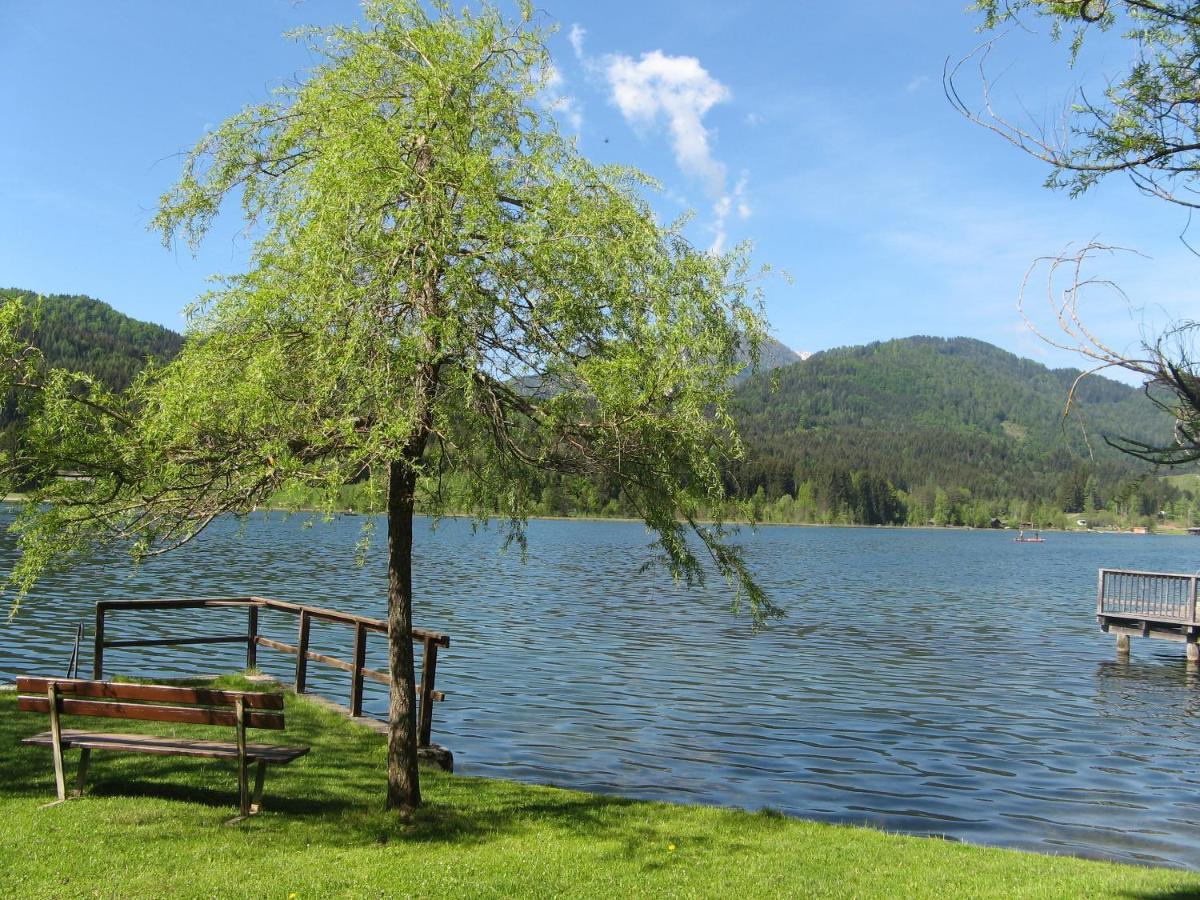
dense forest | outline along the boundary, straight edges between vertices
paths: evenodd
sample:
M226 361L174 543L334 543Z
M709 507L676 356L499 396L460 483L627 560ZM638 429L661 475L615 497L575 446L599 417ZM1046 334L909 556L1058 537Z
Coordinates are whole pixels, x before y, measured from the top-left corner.
M14 296L23 298L31 308L38 310L35 329L28 337L40 349L51 366L89 373L117 391L127 387L150 358L160 362L168 361L178 353L184 338L172 329L128 317L99 300L81 295L47 295L39 298L32 292L11 288L0 290L0 299Z
M915 337L829 351L750 379L737 390L739 424L748 448L747 458L730 473L730 489L787 519L885 524L990 524L994 519L1059 524L1062 515L1111 512L1120 517L1155 515L1182 498L1177 489L1152 476L1150 468L1115 450L1104 438L1117 436L1162 442L1170 440L1173 421L1138 389L1095 375L1080 380L1068 412L1066 401L1080 371L1048 368L975 339Z
M859 524L1066 525L1085 519L1091 524L1153 524L1161 518L1200 522L1195 494L1186 480L1164 478L1105 443L1105 436L1169 441L1173 422L1138 389L1095 375L1080 381L1068 416L1063 412L1077 369L1051 369L977 340L915 337L817 353L805 360L776 341L764 348L761 371L738 381L735 408L748 456L726 473L729 492L763 520ZM115 389L126 387L149 358L166 362L180 350L183 336L161 326L135 320L90 297L55 295L42 298L36 329L30 336L52 365L91 373ZM545 515L625 515L631 513L614 486L582 479L549 477L543 487L539 512ZM343 500L348 508L367 506L362 486L347 486ZM299 488L280 500L303 504L307 492ZM10 288L0 293L35 299L31 293ZM439 487L453 495L456 485L444 482Z
M11 288L0 290L0 300L14 297L22 299L33 313L32 326L24 337L40 349L50 366L90 374L113 390L126 389L151 358L162 363L178 354L184 338L170 329L130 318L97 299L80 295L50 295L41 297L29 291ZM0 401L0 453L14 449L19 421L15 398L9 396Z
M1108 445L1105 436L1170 441L1173 421L1137 388L1094 375L1080 381L1067 415L1067 398L1080 373L1072 369L1051 369L977 340L916 337L822 352L751 376L737 386L735 410L748 455L726 474L730 494L751 505L756 516L764 521L860 524L967 525L982 527L1028 523L1041 527L1156 523L1161 519L1200 521L1195 494ZM621 514L622 500L601 484L552 479L545 487L542 506L545 514Z

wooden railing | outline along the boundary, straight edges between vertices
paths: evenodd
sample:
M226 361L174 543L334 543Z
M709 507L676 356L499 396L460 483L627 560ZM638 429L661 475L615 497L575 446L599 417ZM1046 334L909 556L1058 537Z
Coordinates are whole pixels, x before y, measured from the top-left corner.
M1109 618L1175 623L1185 625L1199 625L1200 621L1197 608L1197 588L1198 574L1191 575L1110 569L1099 569L1097 596L1097 615L1102 621Z
M388 634L385 621L329 609L258 597L226 598L98 601L96 607L93 667L93 679L103 679L104 649L240 643L246 646L246 668L256 668L258 647L265 647L296 656L295 691L305 693L308 661L314 661L351 673L350 704L351 715L361 716L364 678L387 685L391 683L387 673L365 667L368 633ZM150 638L111 640L106 637L106 617L117 611L246 608L247 624L244 633L198 637ZM413 642L423 647L420 682L417 689L418 705L418 745L430 746L433 702L443 700L445 695L435 689L438 648L449 647L449 637L445 634L413 628ZM345 625L354 630L350 661L309 650L311 625L314 620ZM275 611L297 616L297 637L294 645L259 635L259 610Z

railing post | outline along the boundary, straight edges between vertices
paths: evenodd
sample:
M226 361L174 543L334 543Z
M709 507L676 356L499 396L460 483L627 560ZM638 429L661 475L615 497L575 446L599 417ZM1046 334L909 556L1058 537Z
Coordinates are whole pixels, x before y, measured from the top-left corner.
M305 690L307 655L309 640L310 622L308 610L302 610L300 614L297 644L297 658L295 678L295 691L303 694Z
M365 663L365 655L367 631L364 623L358 621L355 625L355 640L353 656L353 664L350 702L351 716L362 716L363 670Z
M1104 609L1104 584L1105 570L1100 568L1098 577L1097 598L1097 616L1102 616Z
M258 606L252 602L248 608L246 666L247 670L254 669L258 663L256 658L258 627Z
M432 709L438 645L434 639L426 637L423 643L423 654L418 731L418 747L429 747L431 739L432 717Z
M1190 578L1189 609L1190 613L1189 620L1192 625L1198 624L1197 609L1197 576L1193 574Z
M105 615L105 608L102 602L96 603L93 662L93 680L102 680L103 676L104 621Z

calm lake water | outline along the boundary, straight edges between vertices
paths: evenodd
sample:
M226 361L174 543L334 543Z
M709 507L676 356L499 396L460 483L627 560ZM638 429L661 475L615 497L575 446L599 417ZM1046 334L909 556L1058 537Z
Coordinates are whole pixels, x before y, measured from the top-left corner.
M742 535L762 582L790 615L757 634L728 612L728 593L718 579L702 591L676 587L661 571L637 572L649 555L645 529L630 523L559 521L530 523L528 559L502 552L498 535L449 520L417 535L417 625L450 633L453 644L439 656L438 684L448 699L435 707L434 740L453 749L457 771L639 797L781 810L798 816L1040 851L1200 868L1200 753L1196 753L1200 676L1187 669L1181 644L1134 639L1132 661L1122 664L1093 619L1096 569L1105 566L1188 572L1200 567L1200 538L1048 533L1044 544L1020 545L1002 532L779 527ZM259 594L383 617L387 579L379 546L363 569L352 564L361 517L314 525L277 517L253 520L240 535L234 522L220 523L193 546L134 571L121 561L97 561L45 579L14 620L0 626L0 681L20 672L64 672L75 627L98 599ZM239 668L245 651L219 644L208 648L106 652L106 674L183 675ZM349 675L310 663L310 687L345 703ZM155 618L157 633L196 633L216 626L208 613ZM317 624L312 649L349 657L347 632ZM260 647L261 668L288 679L294 659ZM263 615L263 633L291 642L295 619ZM383 713L382 687L368 683L367 708ZM376 637L367 663L385 669L385 647ZM12 565L12 539L0 536L0 566ZM117 616L109 638L139 636ZM227 632L244 628L244 613L228 620Z

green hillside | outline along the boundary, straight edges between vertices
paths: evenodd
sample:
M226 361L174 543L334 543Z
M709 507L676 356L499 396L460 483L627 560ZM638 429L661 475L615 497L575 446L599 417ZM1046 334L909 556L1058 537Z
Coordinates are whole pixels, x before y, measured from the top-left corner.
M37 311L27 338L43 352L48 366L91 374L114 390L126 389L150 359L165 363L179 352L183 342L181 335L167 328L128 317L100 301L83 295L51 295L40 298L28 290L0 288L0 298L17 297L23 299L28 309ZM0 397L0 452L10 452L17 448L20 417L14 397Z
M1104 436L1169 441L1173 422L1137 389L1094 375L1080 382L1070 416L1063 416L1067 395L1079 372L1071 369L1052 370L975 339L915 337L824 352L738 386L738 417L750 456L731 475L734 489L745 496L801 498L807 488L815 505L837 506L831 494L843 493L852 506L858 493L898 492L931 507L939 490L957 493L958 500L1043 502L1073 512L1107 505L1149 470L1105 444ZM1151 479L1138 490L1158 491L1157 479ZM886 510L867 521L892 521Z
M900 524L988 524L996 520L1064 524L1083 516L1094 522L1155 518L1165 510L1175 518L1199 517L1200 477L1163 477L1105 444L1104 436L1168 442L1173 422L1137 389L1094 375L1080 383L1070 417L1062 417L1067 395L1079 372L1071 369L1053 370L975 339L915 337L818 353L805 361L774 340L764 347L762 371L738 383L734 408L748 451L747 458L728 472L728 486L733 496L752 501L766 520ZM149 358L164 362L178 353L184 338L169 329L130 318L89 296L44 296L33 342L43 350L50 365L94 374L116 390L127 386ZM612 486L588 479L546 476L543 514L623 515L631 512ZM358 488L347 487L346 506L359 506ZM33 302L31 293L9 288L0 295L21 295ZM0 413L0 429L13 410ZM293 501L304 503L301 489Z
M92 374L113 389L126 388L150 357L161 363L172 358L180 351L183 340L182 335L162 326L134 319L93 298L81 295L47 295L42 298L37 326L31 337L33 344L40 348L51 366ZM36 295L28 291L10 288L0 290L0 297L21 296L32 309L38 305Z

